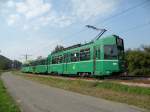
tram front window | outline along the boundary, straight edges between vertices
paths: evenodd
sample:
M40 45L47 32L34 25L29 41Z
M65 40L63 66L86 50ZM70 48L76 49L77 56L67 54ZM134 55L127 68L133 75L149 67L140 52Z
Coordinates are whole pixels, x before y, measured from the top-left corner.
M118 50L116 45L105 45L104 48L104 59L118 59Z

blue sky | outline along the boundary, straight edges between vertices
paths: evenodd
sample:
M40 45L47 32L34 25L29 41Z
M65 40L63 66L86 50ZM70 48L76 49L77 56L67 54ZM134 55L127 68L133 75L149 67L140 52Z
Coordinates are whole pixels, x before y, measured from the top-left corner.
M87 42L94 38L98 32L86 28L85 25L89 24L94 25L100 28L106 28L108 31L104 36L116 34L123 38L125 43L125 48L136 48L142 45L150 45L150 0L0 0L0 46L1 54L13 59L23 60L23 54L29 54L33 56L29 58L31 59L35 58L38 56L47 56L51 51L57 44L67 46L78 43L82 43ZM132 9L120 14L119 13L132 7L136 7ZM113 16L117 14L119 16ZM111 19L106 19L111 17Z

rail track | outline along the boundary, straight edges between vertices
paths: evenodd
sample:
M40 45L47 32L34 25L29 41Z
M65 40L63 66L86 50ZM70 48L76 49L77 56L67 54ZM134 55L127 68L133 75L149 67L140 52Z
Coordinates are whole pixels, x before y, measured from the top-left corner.
M141 75L137 76L129 75L116 75L101 77L86 77L82 76L84 77L76 76L66 76L51 74L50 75L44 74L37 74L39 75L36 74L29 74L33 76L34 75L34 76L37 75L39 77L47 77L51 76L56 78L67 79L74 80L78 79L85 80L93 81L102 80L132 80L130 81L135 80L145 80L150 81L150 76L145 76Z
M114 79L127 80L132 80L136 79L145 80L150 80L150 76L145 76L141 75L137 76L128 75L126 76L116 76L104 77L104 79Z
M54 75L39 74L38 75L36 74L27 74L28 77L42 77L40 78L44 77L47 78L45 77L50 78L50 77L53 78L61 79L70 80L80 80L92 82L99 82L108 81L121 84L131 86L147 87L150 87L150 76L129 76L131 75L125 76L117 76L101 77L97 78L93 77L80 77L66 76L56 75L52 74Z

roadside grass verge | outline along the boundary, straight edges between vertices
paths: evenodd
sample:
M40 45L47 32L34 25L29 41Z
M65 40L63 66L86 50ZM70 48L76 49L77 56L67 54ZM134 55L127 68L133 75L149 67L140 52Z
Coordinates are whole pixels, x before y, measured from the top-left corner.
M19 108L15 103L15 102L12 98L8 93L6 90L6 88L5 88L1 79L1 77L0 78L0 112L21 112ZM1 75L1 71L0 70L0 75Z
M150 110L150 88L138 87L134 86L130 86L124 85L109 81L94 81L96 82L91 81L87 81L80 79L75 80L63 79L58 78L50 76L49 77L45 77L33 75L30 75L18 72L14 72L14 74L16 74L25 77L25 78L39 82L43 84L49 85L53 87L61 88L67 90L74 91L72 92L77 92L83 94L97 97L102 98L109 100L125 103L147 109L148 110Z

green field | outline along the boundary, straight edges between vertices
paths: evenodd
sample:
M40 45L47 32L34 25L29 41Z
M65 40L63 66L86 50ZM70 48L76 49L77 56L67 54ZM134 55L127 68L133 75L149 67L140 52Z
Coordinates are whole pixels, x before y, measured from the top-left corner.
M102 98L109 100L125 103L143 108L150 110L150 88L138 87L129 86L116 83L115 82L105 81L100 82L100 81L93 82L91 81L87 81L80 79L75 80L71 80L67 78L58 78L50 76L48 77L39 76L33 75L29 75L21 73L16 73L15 71L15 74L17 74L26 78L32 80L54 87L60 88L71 91L76 92L83 94L97 97Z
M0 77L0 112L20 112L20 109L19 108L15 103L12 98L8 93L6 90L6 88L5 88L1 79Z

